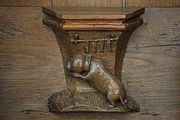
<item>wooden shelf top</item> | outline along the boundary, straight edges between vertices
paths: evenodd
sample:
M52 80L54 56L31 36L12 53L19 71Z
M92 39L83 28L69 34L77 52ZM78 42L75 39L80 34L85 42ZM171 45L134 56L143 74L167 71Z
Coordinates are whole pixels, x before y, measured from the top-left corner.
M49 15L50 16L55 16L60 19L106 19L104 20L110 19L108 20L115 19L129 19L136 16L139 16L144 13L145 9L146 8L118 8L120 7L112 8L57 8L43 7L43 12Z
M144 13L145 9L143 8L47 8L49 7L45 8L45 6L42 10L45 14L50 16L42 21L46 24L50 24L60 28L60 29L67 30L124 30L131 29L137 27L142 24L143 20L139 17Z

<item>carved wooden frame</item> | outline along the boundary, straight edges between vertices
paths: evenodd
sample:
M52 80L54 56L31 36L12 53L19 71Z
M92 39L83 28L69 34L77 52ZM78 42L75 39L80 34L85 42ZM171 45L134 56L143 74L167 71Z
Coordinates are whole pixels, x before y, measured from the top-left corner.
M93 92L76 92L75 83L75 81L79 78L76 78L68 74L68 71L66 66L69 58L71 58L73 54L75 54L72 49L72 43L67 31L68 30L75 29L73 28L67 28L62 27L63 23L56 13L56 10L54 10L50 8L43 8L43 12L47 15L46 16L43 20L43 24L50 26L55 34L62 54L63 61L64 67L64 71L67 85L67 89L61 91L57 93L56 93L49 98L49 110L52 112L88 112L86 111L95 112L122 112L135 111L139 111L140 108L136 101L134 100L129 96L127 96L128 102L129 107L130 105L130 109L128 109L124 107L119 102L117 107L108 107L108 102L105 96L98 92L99 91ZM127 46L130 38L135 29L143 23L143 21L140 17L140 15L144 13L144 8L140 8L135 10L138 12L134 12L132 15L136 16L131 18L133 19L129 19L122 24L126 27L112 27L106 30L108 30L112 31L113 30L117 30L121 32L121 34L119 38L118 38L116 51L114 73L121 81L121 75L122 71L123 61L126 49ZM96 29L91 28L89 29L94 30L101 30L97 28L94 28ZM90 28L84 28L81 30L87 30Z

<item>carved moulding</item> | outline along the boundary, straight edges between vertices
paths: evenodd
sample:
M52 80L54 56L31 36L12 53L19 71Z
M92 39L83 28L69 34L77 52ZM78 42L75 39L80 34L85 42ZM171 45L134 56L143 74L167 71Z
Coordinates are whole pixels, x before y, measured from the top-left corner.
M143 23L143 19L139 17L144 13L144 8L123 8L125 9L117 8L74 8L70 9L62 8L43 8L43 12L47 15L43 19L43 23L51 27L56 36L62 55L63 60L66 83L67 84L66 89L53 94L49 99L48 105L51 112L116 112L120 112L139 111L140 108L137 102L126 93L126 90L121 80L121 76L124 54L130 37L135 29ZM77 34L84 32L83 34L87 34L89 30L96 32L107 32L106 37L87 39L83 39ZM118 36L114 35L113 31L118 31L122 33ZM72 38L69 34L70 31L76 31ZM113 65L110 64L114 61Z

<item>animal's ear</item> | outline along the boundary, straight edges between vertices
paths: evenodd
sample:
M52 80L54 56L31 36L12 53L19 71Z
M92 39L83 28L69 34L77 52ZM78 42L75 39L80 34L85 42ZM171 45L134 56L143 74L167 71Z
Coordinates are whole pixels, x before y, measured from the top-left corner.
M85 54L84 63L84 71L89 71L90 67L91 59L92 56L87 54Z
M71 64L72 60L72 58L68 60L67 65L67 70L70 71L71 71L71 67L73 66L71 66L72 62Z

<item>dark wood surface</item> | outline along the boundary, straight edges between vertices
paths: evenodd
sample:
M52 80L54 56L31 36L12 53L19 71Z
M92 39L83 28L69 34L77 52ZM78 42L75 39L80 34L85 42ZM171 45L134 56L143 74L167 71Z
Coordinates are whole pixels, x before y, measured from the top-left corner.
M128 120L178 120L180 111L179 112L180 106L179 100L180 92L180 40L180 23L179 8L160 9L156 8L148 9L143 17L145 21L143 25L135 31L128 46L123 67L122 79L128 92L141 106L141 111L137 113L107 113L69 113L55 114L48 112L47 104L49 96L56 92L63 89L64 81L64 77L62 59L58 44L52 31L41 23L42 17L41 8L4 8L0 8L0 94L0 118L3 120L11 120L15 119L20 120L41 120L57 120L61 119L65 120L74 119L99 120L103 119L108 120L117 120L115 119Z

